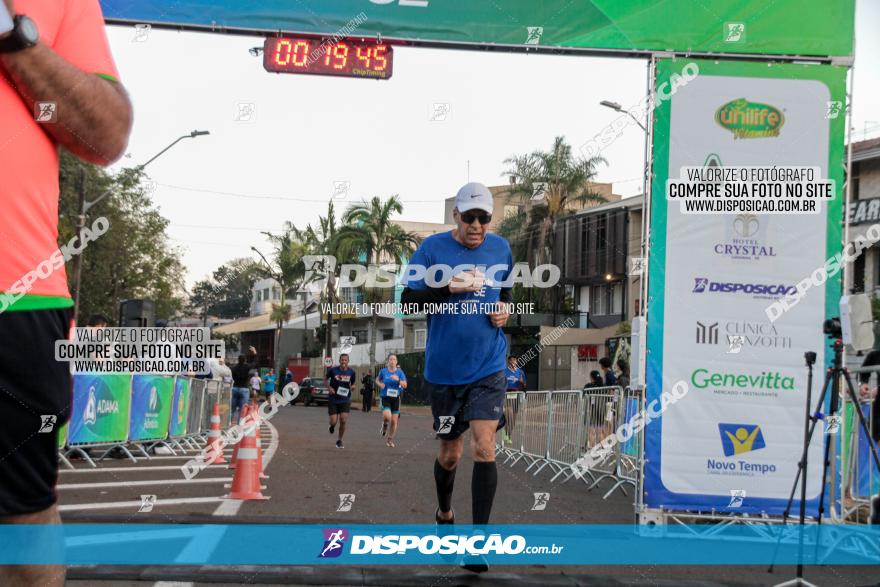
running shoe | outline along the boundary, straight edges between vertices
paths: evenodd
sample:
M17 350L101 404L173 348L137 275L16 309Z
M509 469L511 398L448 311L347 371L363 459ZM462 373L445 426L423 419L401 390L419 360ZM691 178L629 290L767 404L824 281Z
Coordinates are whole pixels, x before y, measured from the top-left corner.
M341 440L337 440L335 446L339 449L343 449L344 447L343 443Z
M394 448L395 446L393 440L389 439L386 441L386 445L391 448Z
M455 523L455 517L454 510L451 510L452 518L448 520L440 519L440 511L439 505L435 513L435 521L437 525L451 525Z
M335 426L331 425L330 427L329 425L329 433L332 434L333 434L335 430Z
M386 435L387 431L388 424L386 420L383 419L382 426L381 424L380 431L380 435L384 437Z

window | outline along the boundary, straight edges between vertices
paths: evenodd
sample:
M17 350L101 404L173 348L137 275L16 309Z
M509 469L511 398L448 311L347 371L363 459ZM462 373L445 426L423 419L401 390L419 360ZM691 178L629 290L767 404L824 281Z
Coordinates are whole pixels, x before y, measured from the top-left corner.
M504 206L503 214L503 218L506 219L520 214L520 206L514 205L508 205L510 204Z
M426 347L427 331L426 329L419 329L415 331L415 342L414 346L418 349L423 349Z
M597 218L596 237L596 249L597 271L600 273L605 273L607 266L608 232L607 229L607 215L603 215Z
M605 286L592 286L590 292L591 296L590 303L590 313L599 316L607 315L607 296L605 290Z
M393 338L394 336L394 332L393 328L391 329L381 329L380 332L381 336L381 340L389 340Z
M623 314L623 283L618 282L613 284L601 285L591 287L590 304L590 313L599 316Z
M261 291L259 290L255 290L254 294L254 298L255 302L260 302L261 300Z
M263 288L263 300L264 300L268 301L270 298L270 292L269 288L265 288L264 290Z
M363 344L368 342L368 330L352 330L351 336L356 338L355 344Z
M623 288L622 283L619 282L609 286L609 292L610 296L609 305L610 310L608 314L621 314L623 311Z
M280 288L275 287L277 288L273 288L273 299L278 300L282 299L281 298L280 292Z

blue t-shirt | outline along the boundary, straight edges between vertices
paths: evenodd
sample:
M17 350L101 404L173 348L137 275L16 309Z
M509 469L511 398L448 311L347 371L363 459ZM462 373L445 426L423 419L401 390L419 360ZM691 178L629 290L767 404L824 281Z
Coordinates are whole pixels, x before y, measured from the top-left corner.
M327 369L326 377L329 381L330 386L336 391L336 394L330 394L329 401L336 403L347 403L351 401L351 391L356 380L356 374L354 370L350 368L343 370L338 366Z
M403 371L398 367L394 372L390 371L386 368L381 369L377 377L378 380L382 382L384 386L380 393L380 397L400 397L404 390L400 385L400 381L406 381L406 377ZM395 374L399 377L399 381L395 381L390 377Z
M275 390L275 385L277 379L275 375L267 375L263 377L264 387L264 392L268 394L269 393L273 393Z
M521 368L517 368L512 370L508 367L504 369L507 383L507 390L520 390L520 380L525 381L525 374Z
M448 385L469 384L506 369L507 341L501 328L494 327L485 313L458 313L431 314L427 316L428 331L426 353L425 379L433 384ZM410 265L422 265L427 268L436 265L447 265L453 268L452 275L477 267L486 274L486 284L480 292L469 292L451 295L447 302L460 304L488 304L500 302L500 283L509 279L513 263L510 246L504 238L488 233L483 243L472 250L457 242L449 232L431 235L421 243L410 261ZM408 281L407 286L414 291L427 289L424 279Z
M606 386L613 386L617 384L616 376L610 368L605 375L604 382Z

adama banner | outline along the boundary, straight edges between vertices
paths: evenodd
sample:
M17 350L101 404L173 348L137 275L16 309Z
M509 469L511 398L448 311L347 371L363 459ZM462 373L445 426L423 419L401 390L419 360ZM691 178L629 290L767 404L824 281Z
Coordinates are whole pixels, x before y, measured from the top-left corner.
M462 0L264 0L257 2L233 0L101 0L108 23L133 23L199 28L215 32L235 31L286 32L326 36L340 35L439 44L458 44L555 47L626 51L661 51L826 56L848 56L853 54L854 0L739 0L735 3L728 0L577 0L505 0L501 2Z

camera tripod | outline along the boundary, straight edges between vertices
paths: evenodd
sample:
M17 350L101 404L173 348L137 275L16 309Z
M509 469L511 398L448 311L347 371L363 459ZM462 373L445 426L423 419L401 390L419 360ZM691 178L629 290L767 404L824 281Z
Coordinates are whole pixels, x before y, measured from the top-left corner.
M813 366L817 357L816 352L805 352L805 357L808 374L803 450L789 498L783 516L783 526L787 523L799 483L800 485L799 520L800 528L797 573L796 578L778 585L775 587L802 586L816 587L803 579L803 535L806 513L807 469L809 448L819 420L825 420L838 415L841 377L845 382L849 396L853 402L860 427L869 439L871 438L867 423L861 410L848 370L842 366L843 341L837 331L828 335L834 340L833 347L834 356L832 367L826 370L824 382L815 413L811 413L812 397ZM821 525L822 520L830 459L831 440L825 442L822 481L818 507L817 524ZM880 457L873 443L869 443L874 464L880 471ZM781 531L774 555L774 561L767 570L772 573L782 536ZM830 387L831 392L828 415L822 412ZM817 532L817 549L819 543Z

